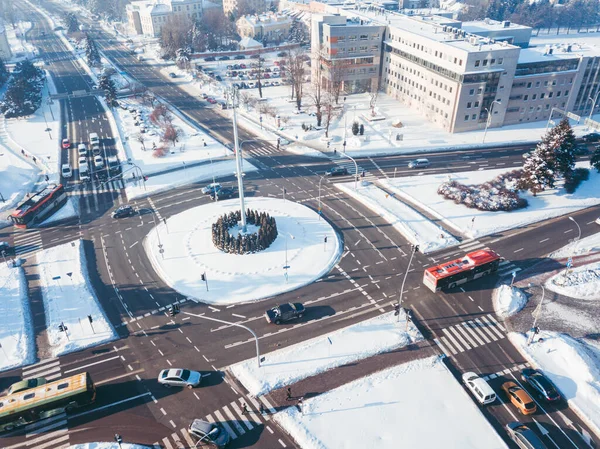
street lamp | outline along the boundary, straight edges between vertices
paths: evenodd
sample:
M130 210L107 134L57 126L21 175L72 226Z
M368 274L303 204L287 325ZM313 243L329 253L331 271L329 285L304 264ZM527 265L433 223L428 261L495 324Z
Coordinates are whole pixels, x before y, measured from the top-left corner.
M319 189L318 187L319 194L318 203L318 207L319 221L321 218L321 185L322 181L325 177L325 175L324 175L320 177L319 184Z
M538 285L542 288L542 298L539 305L537 307L535 311L534 309L534 319L533 324L531 330L531 335L528 339L527 341L527 345L530 345L533 339L537 329L536 326L539 315L540 314L544 299L545 295L545 289L542 283ZM528 286L530 287L534 287L534 283L529 283Z
M355 159L348 155L345 152L340 155L342 156L348 158L354 163L355 167L355 183L354 187L355 191L357 189L358 173L358 167L356 162Z
M288 264L288 233L286 232L284 233L285 237L285 263L284 267L283 267L285 271L284 275L286 280L286 284L288 281L288 270L290 267ZM292 240L296 238L293 235L289 234L289 236Z
M491 109L484 108L488 113L488 117L487 117L485 129L482 141L483 144L485 141L486 136L488 128L491 122L493 110L494 103L501 104L501 101L496 99L491 103L490 108Z
M575 243L571 249L571 253L569 258L571 262L571 267L567 267L567 270L565 270L565 278L567 273L568 269L572 267L572 258L578 245L579 241L581 237L581 229L576 220L571 216L569 216L568 219L573 222L577 226L578 230L578 236L575 242Z
M156 218L155 220L156 211L153 209L151 209L154 226L156 229L157 236L158 240L158 245L159 251L163 259L164 259L164 251L163 246L160 239L160 234L156 224Z
M411 250L411 254L409 260L407 270L405 273L401 286L397 308L398 310L397 318L397 322L401 321L400 320L400 308L401 308L403 292L408 273L410 270L411 263L414 255L419 249L419 245L410 245L412 246Z
M596 95L592 100L592 96L588 96L588 100L590 100L592 101L592 105L588 118L588 120L591 120L595 107L598 97L600 94L600 89L599 89Z

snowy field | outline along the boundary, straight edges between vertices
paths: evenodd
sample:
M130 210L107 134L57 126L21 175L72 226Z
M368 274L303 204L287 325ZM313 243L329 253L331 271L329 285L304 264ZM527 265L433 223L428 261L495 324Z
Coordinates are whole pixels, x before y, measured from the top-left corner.
M413 244L419 245L419 252L426 253L440 250L449 246L457 245L458 241L443 229L437 226L425 217L393 195L389 195L382 189L375 184L361 185L354 191L354 182L341 184L335 184L336 187L355 199L386 220L406 239Z
M527 336L519 333L509 333L510 340L530 361L534 366L542 370L553 382L574 411L586 421L596 435L600 435L600 381L600 347L587 344L582 340L575 339L566 334L544 331L537 335L544 340L527 346Z
M0 261L0 346L0 371L6 370L35 362L35 344L27 291L27 284L24 271L21 267L10 267Z
M495 312L500 318L505 319L519 312L527 303L527 297L523 291L515 286L511 287L510 285L501 285L499 288L495 289L492 295L492 299Z
M368 377L357 380L316 397L303 401L302 413L295 407L290 407L276 414L274 418L304 449L374 448L381 449L497 449L508 448L483 415L475 403L446 367L440 358L429 357L386 369Z
M55 357L64 354L100 344L115 339L117 336L112 326L107 319L89 281L87 266L81 241L75 241L38 252L36 256L40 278L40 286L44 303L49 344ZM62 322L68 327L67 335L63 332L59 332L58 327ZM89 314L94 321L90 324L88 318Z
M548 279L545 284L546 288L562 295L574 298L588 300L596 300L600 299L600 262L596 262L588 265L578 266L568 270L564 270Z
M24 160L13 154L6 146L0 145L0 189L4 202L0 201L0 212L7 211L6 213L0 213L0 217L4 217L8 214L8 210L13 208L24 199L25 193L31 191L37 179L38 170Z
M258 367L255 357L231 366L230 370L253 396L260 396L274 390L328 370L378 354L401 348L424 339L413 323L409 323L407 332L404 312L399 323L393 313L388 313L347 327L332 333L309 340L265 355L266 360Z
M6 62L12 63L28 59L34 59L37 54L36 48L24 39L25 35L32 27L32 22L18 21L14 29L8 22L4 22L2 25L6 32L6 36L13 56Z
M342 250L337 234L325 220L319 220L319 216L309 208L291 201L261 197L250 197L245 199L245 207L269 213L277 222L278 236L267 250L252 254L240 255L223 253L212 243L211 226L223 214L239 209L239 199L224 200L193 208L169 218L166 225L161 223L149 233L143 244L156 271L167 284L185 296L210 304L231 304L257 300L289 291L311 283L329 271L339 258ZM165 250L164 259L158 251L159 239ZM200 278L204 272L208 280L208 288ZM286 259L289 266L286 280L284 267ZM324 245L324 237L329 239Z
M441 174L406 177L386 180L383 185L389 186L397 194L414 202L434 216L439 218L454 229L460 230L468 237L475 238L515 228L547 219L571 213L600 203L600 174L595 170L590 170L589 180L583 182L574 194L566 194L561 187L545 191L534 197L529 192L519 194L529 202L528 208L506 212L489 212L468 208L445 199L436 193L439 185L448 180L448 174ZM452 173L452 179L463 184L481 184L509 170L498 169L481 171ZM589 167L589 163L578 163L577 167Z

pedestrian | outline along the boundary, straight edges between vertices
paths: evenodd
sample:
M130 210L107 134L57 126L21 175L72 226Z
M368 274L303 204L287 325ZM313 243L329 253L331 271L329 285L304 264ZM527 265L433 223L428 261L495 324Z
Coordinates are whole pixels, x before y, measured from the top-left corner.
M49 180L49 176L47 175L45 175L45 179L47 183Z
M303 415L304 415L303 408L303 403L302 399L300 399L297 404L298 411Z
M260 402L259 413L260 411L261 415L264 415L265 413L265 409L263 404L261 403Z
M248 410L247 405L246 403L242 403L243 413L244 414L248 414Z
M362 170L361 177L364 178L365 176L365 170Z
M338 154L337 153L337 149L334 149L334 155Z
M291 389L289 386L287 389L287 400L291 400L292 398Z
M33 157L33 162L36 163L37 162L36 157Z

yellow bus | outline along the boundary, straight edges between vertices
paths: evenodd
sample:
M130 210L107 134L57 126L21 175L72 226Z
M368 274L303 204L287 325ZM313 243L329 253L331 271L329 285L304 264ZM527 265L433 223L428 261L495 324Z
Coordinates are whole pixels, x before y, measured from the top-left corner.
M59 414L64 411L69 412L77 408L94 402L96 395L96 388L88 372L84 372L67 378L62 379L0 398L0 431L10 431L18 427Z

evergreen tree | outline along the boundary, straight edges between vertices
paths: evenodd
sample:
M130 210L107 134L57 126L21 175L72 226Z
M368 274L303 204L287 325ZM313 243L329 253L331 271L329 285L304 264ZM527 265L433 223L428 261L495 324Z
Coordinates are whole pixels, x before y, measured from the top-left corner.
M554 186L554 171L548 165L547 159L545 157L546 147L543 149L539 149L543 142L540 142L536 148L526 160L523 167L523 173L520 184L520 188L530 190L534 196L547 188Z
M114 105L116 101L116 87L114 81L110 77L104 74L99 78L98 88L104 91L104 95L107 102L110 107Z
M5 83L9 77L9 73L2 58L0 58L0 87L2 87Z
M79 25L78 20L75 14L71 12L70 12L68 13L67 13L64 19L65 25L69 33L75 32L79 30Z
M355 121L356 122L353 122L351 130L353 135L355 136L358 135L359 131L359 123Z
M360 124L359 131L359 133L361 136L364 135L364 125L362 124Z
M85 43L85 47L86 57L89 65L94 66L99 66L101 61L100 55L95 42L90 36L89 34L86 34Z
M555 129L557 133L557 145L555 151L556 172L567 178L572 172L575 166L575 160L576 142L574 133L568 119L564 118Z
M600 147L598 147L594 152L591 157L590 160L590 165L597 170L598 173L600 173Z

